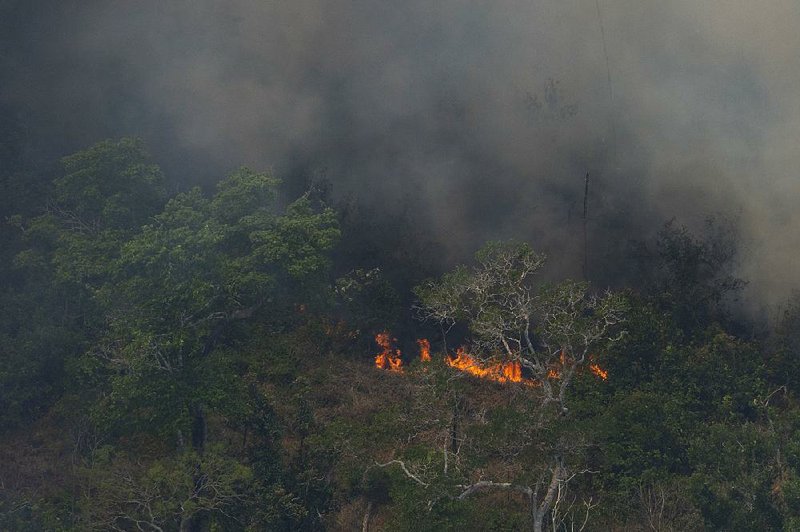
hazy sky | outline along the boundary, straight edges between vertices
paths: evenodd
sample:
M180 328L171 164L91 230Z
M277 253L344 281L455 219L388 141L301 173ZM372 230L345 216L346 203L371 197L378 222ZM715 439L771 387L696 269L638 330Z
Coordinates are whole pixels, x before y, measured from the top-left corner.
M0 100L17 110L41 149L57 157L104 138L130 134L142 136L168 173L184 183L211 182L240 164L273 169L278 176L291 180L324 173L338 194L385 206L387 215L410 205L442 245L442 253L458 256L488 238L515 236L528 239L554 256L576 257L584 173L592 174L592 232L599 261L611 264L625 239L644 237L672 216L694 225L706 214L723 213L737 221L743 240L742 273L764 302L778 302L800 283L800 221L795 206L800 204L800 93L800 4L795 0L669 0L599 0L594 0L390 1L342 0L26 1L0 0L3 81Z

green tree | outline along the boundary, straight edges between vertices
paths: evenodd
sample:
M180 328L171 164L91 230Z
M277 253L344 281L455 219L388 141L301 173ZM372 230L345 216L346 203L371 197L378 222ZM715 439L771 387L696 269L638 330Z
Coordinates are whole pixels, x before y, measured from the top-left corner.
M66 366L75 383L64 389L70 396L68 403L89 407L95 427L76 427L76 450L87 464L82 493L107 493L107 498L90 496L80 504L91 526L134 526L138 523L189 530L224 521L227 514L255 507L251 495L277 501L272 506L289 508L280 501L281 479L262 462L254 469L227 451L218 433L211 441L208 434L221 422L249 426L265 410L252 405L253 390L241 378L253 361L240 347L257 329L273 336L293 327L301 308L329 300L328 255L340 236L334 212L304 196L281 209L277 203L278 179L243 168L224 179L210 197L195 188L166 201L161 173L148 159L139 141L124 139L118 142L106 141L63 160L65 173L54 181L51 196L38 217L13 219L25 238L27 248L15 256L16 266L32 284L24 290L38 289L43 296L37 320L19 324L10 336L18 358L57 362L60 376ZM22 390L1 391L0 398L11 413L22 413L27 400L18 393L46 381L42 372L28 380L18 379L20 371L9 364L0 371L3 382L23 381ZM85 430L94 434L92 445L82 443ZM129 504L135 498L146 505Z
M651 257L652 262L647 265L646 284L652 297L659 307L670 312L683 333L690 338L715 322L728 322L727 303L747 284L735 275L737 248L737 237L732 225L709 218L700 236L693 234L684 226L677 225L674 220L667 223L659 233L656 242L656 253Z
M237 350L229 348L243 338L242 322L263 321L280 322L293 307L324 291L328 262L327 253L339 238L334 214L330 209L315 210L307 198L300 198L280 213L276 207L276 180L269 175L242 168L220 183L214 196L208 199L198 188L174 197L154 219L124 243L118 259L109 262L110 278L96 293L96 300L104 311L104 333L87 355L102 362L109 375L110 391L94 408L98 420L117 434L148 430L176 442L178 452L185 448L202 456L207 442L209 412L227 415L239 396L243 401L247 395L237 381ZM203 515L189 515L180 527L190 529ZM203 476L202 462L198 462L196 475Z
M49 197L40 189L39 206L34 206L25 185L9 188L21 201L16 207L20 209L6 227L15 229L15 241L7 247L16 255L4 264L3 276L8 282L2 293L0 340L3 346L0 374L0 426L11 425L51 404L64 390L64 365L85 348L97 332L102 320L93 295L108 279L108 265L120 255L122 244L151 216L160 210L164 201L164 190L161 173L150 161L141 143L133 139L123 139L117 142L106 141L62 160L63 173L53 181ZM27 182L18 175L18 181Z
M300 198L280 214L275 210L276 179L243 168L219 184L217 192L210 200L197 189L174 197L154 220L124 244L119 260L114 261L112 279L96 294L105 312L106 333L91 351L115 370L113 401L132 399L148 386L144 383L159 381L160 399L150 404L165 423L184 423L182 431L188 430L186 414L192 412L194 447L202 447L203 436L201 404L210 402L202 397L210 388L201 382L204 365L218 343L226 338L237 321L274 312L313 292L328 266L326 253L336 242L338 231L332 210L314 211L306 198Z

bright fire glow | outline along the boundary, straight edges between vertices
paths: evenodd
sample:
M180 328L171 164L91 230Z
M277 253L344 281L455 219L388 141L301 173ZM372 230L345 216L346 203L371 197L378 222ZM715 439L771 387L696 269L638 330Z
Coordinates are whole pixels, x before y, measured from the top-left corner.
M381 348L381 352L375 358L375 364L378 369L387 369L396 372L402 372L402 364L401 353L399 349L393 348L393 343L397 341L394 337L393 339L388 332L377 333L375 337L376 342Z
M608 377L608 371L603 369L596 364L590 364L589 367L590 371L599 377L604 381L606 381Z
M535 382L523 378L521 365L519 361L500 362L484 365L466 352L464 347L459 347L456 352L456 358L445 357L445 363L449 366L477 377L502 383L513 382L523 382L531 385Z
M416 340L420 350L420 360L423 362L431 362L430 347L430 343L427 339L422 339Z
M521 363L516 361L484 363L469 354L463 346L457 349L454 357L449 355L444 357L444 361L448 366L476 377L501 383L507 383L512 382L525 384L529 386L539 386L540 382L523 376ZM375 336L375 341L382 350L375 358L376 367L395 372L403 372L401 351L394 346L398 339L392 338L389 332L385 331ZM561 369L567 364L567 357L563 350L558 358L560 363L548 370L547 378L557 380L561 378ZM423 338L416 341L420 351L420 361L425 362L431 362L430 344L429 340ZM609 372L593 362L587 366L592 373L604 381L608 379Z

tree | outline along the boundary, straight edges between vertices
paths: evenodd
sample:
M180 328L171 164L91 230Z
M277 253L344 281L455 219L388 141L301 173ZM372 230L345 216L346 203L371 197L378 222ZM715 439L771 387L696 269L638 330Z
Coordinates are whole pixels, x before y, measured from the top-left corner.
M458 322L464 322L470 330L470 353L483 360L502 359L520 363L541 386L543 408L555 404L564 414L567 409L566 393L578 368L588 365L591 351L606 342L616 342L622 337L616 326L622 322L625 304L621 296L608 292L600 296L590 293L588 283L568 281L555 285L542 287L535 284L535 275L544 264L545 256L535 253L527 244L506 243L490 243L476 254L477 264L474 268L461 267L443 276L440 281L430 281L415 289L421 304L416 308L422 320L432 320L448 330ZM551 378L556 373L559 379Z
M659 307L670 312L677 324L687 337L691 337L716 321L724 323L729 320L726 305L729 299L743 289L747 283L734 275L737 251L737 236L730 223L709 218L705 224L704 231L698 236L692 233L684 226L677 225L674 220L666 223L657 236L655 254L648 254L651 262L647 267L645 287L649 288L650 295Z
M31 247L17 256L17 263L31 271L41 271L55 308L70 316L67 327L75 336L70 371L88 387L84 391L73 385L72 394L85 395L98 433L110 445L134 438L151 438L167 456L160 461L146 453L136 458L153 466L144 477L139 470L124 474L117 496L151 502L136 506L109 502L114 523L144 523L152 504L164 509L150 524L177 523L182 530L196 530L246 499L240 497L248 472L226 458L219 463L218 439L209 439L210 416L241 418L249 392L239 378L248 363L234 346L247 338L248 324L258 321L260 326L280 331L308 303L327 299L329 253L340 236L334 212L304 196L281 209L277 204L277 178L243 168L223 180L211 198L196 188L165 201L160 171L147 161L138 141L124 139L118 142L105 142L65 159L65 175L55 180L45 213L27 221L17 219ZM86 490L104 489L102 470L88 477ZM124 461L117 457L106 469L112 469ZM38 323L40 337L46 329ZM88 461L94 451L85 452Z
M35 414L51 404L65 388L65 365L79 354L93 338L102 321L101 312L94 298L97 290L108 281L109 264L119 257L123 243L138 230L143 223L162 208L165 197L162 173L150 160L141 142L134 139L123 139L116 142L106 141L63 159L61 174L51 183L49 196L46 187L27 184L41 178L16 177L17 187L8 186L16 212L5 229L14 229L14 240L2 249L9 255L3 266L4 285L0 298L1 315L0 338L4 347L0 375L0 426L10 425ZM40 201L38 207L32 204L33 195Z
M105 311L106 333L91 351L118 373L112 380L115 392L109 397L123 408L128 417L132 413L124 405L138 397L154 383L161 383L148 400L146 410L185 436L191 430L193 448L202 449L204 435L202 405L210 401L203 396L215 388L201 382L204 377L219 379L204 372L218 343L229 335L235 323L262 313L273 314L306 295L319 291L314 281L324 275L328 262L325 254L337 240L338 231L332 210L314 211L305 197L288 206L284 215L274 212L276 179L243 168L219 184L217 194L209 200L197 188L174 197L154 220L124 244L119 259L113 262L111 280L96 294Z
M618 341L622 335L619 326L623 320L625 303L621 296L610 293L599 295L591 293L587 284L569 281L550 286L537 286L534 278L546 259L526 244L508 243L490 243L477 253L475 266L458 268L437 281L429 281L416 289L420 302L417 308L420 318L437 322L445 333L458 323L463 323L470 329L467 350L479 360L519 363L536 385L527 387L516 401L513 409L535 397L533 410L521 409L535 414L535 421L527 420L512 440L516 440L518 454L531 453L532 446L540 451L548 449L541 475L520 475L526 482L472 478L449 487L459 491L454 497L461 501L483 491L501 489L519 493L528 499L534 530L541 531L546 518L563 493L566 485L576 474L567 456L576 450L574 437L558 433L569 413L567 393L578 371L589 366L593 351ZM553 439L547 444L536 442L533 432L544 431ZM421 485L430 483L417 477L414 481ZM412 479L411 470L401 463L404 470Z

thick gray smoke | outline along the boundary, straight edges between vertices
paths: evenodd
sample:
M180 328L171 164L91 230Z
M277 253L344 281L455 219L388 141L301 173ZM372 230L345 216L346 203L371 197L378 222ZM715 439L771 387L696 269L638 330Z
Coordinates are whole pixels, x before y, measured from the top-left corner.
M627 238L643 238L673 216L691 225L707 214L724 213L736 220L743 240L742 273L760 302L778 302L800 281L794 262L800 248L800 183L797 178L800 130L800 4L795 0L675 0L668 2L633 0L436 0L357 0L9 1L0 2L4 38L2 103L20 109L31 132L61 155L103 138L128 134L143 136L168 173L190 183L212 181L239 164L272 169L284 179L324 172L338 194L384 206L386 217L406 208L441 244L443 257L460 258L488 238L521 237L548 251L568 273L580 272L583 175L591 173L590 235L593 260L597 268L622 268L620 253Z

